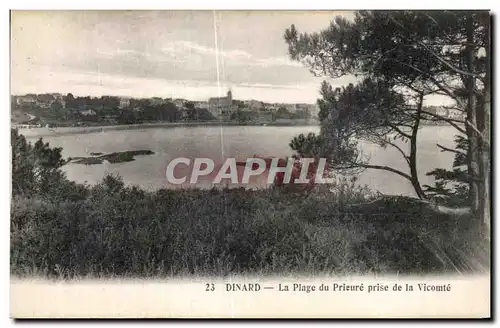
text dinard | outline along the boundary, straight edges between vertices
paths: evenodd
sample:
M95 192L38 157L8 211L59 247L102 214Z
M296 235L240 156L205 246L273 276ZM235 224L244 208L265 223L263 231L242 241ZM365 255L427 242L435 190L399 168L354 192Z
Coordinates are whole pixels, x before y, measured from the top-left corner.
M358 284L334 283L328 284L305 284L299 283L287 284L281 283L276 286L268 287L269 286L264 287L258 283L246 283L242 284L236 283L225 283L225 291L230 292L257 292L270 289L280 292L300 292L309 293L318 291L325 292L365 292L369 293L388 292L392 291L395 292L412 292L416 291L425 292L447 292L451 291L451 284L442 284L440 285L424 283L410 284L398 284L396 283L391 285L378 283L376 284L366 284L362 283Z

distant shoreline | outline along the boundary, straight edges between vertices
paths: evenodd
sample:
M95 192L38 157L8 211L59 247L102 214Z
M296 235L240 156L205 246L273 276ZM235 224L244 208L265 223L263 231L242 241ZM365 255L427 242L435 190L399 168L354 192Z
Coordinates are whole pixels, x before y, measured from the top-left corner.
M164 127L168 127L172 128L177 127L195 127L204 126L208 127L227 126L288 126L318 126L318 123L305 124L304 122L282 122L260 123L245 123L226 121L203 121L199 122L168 122L148 123L121 125L86 126L74 127L59 127L49 128L43 127L25 128L19 129L20 133L28 137L32 136L37 137L56 135L74 134L124 130L143 129Z
M55 136L73 134L80 134L112 131L142 129L159 128L192 127L198 127L237 126L256 126L281 127L319 126L318 122L306 124L302 119L297 121L290 121L259 123L243 123L231 121L210 121L188 122L164 122L117 125L101 125L58 127L51 128L43 127L23 128L19 129L19 132L27 137L38 137ZM422 126L443 125L435 122L424 122ZM15 125L10 126L15 127Z

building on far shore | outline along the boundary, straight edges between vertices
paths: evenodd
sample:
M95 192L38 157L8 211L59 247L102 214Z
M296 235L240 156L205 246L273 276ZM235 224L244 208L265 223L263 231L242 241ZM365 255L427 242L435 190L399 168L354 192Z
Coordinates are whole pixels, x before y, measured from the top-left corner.
M288 111L291 113L292 113L296 112L298 108L297 104L285 104L284 106L287 110Z
M184 107L184 106L187 101L186 99L174 99L173 102L178 108L180 108Z
M34 96L30 95L26 95L24 96L20 96L16 98L16 101L17 105L24 105L28 104L29 105L33 105L37 103L36 95Z
M165 100L159 97L154 97L150 99L149 100L150 105L156 106L157 105L161 105L165 103Z
M211 114L216 117L221 115L222 114L231 113L234 111L232 94L231 90L229 90L226 97L215 97L209 98L208 103L208 109Z
M58 103L62 105L62 107L66 107L66 103L64 100L62 95L58 93L54 93L50 94L28 95L17 97L16 101L17 105L34 105L46 109L50 108L54 103Z
M194 102L196 110L197 109L208 109L209 107L208 102L204 101L196 101L198 102Z
M96 112L95 111L91 109L87 109L87 110L80 111L79 113L84 116L95 116L96 114Z
M255 100L251 100L249 101L248 102L248 109L251 111L258 111L262 109L263 107L263 102Z
M123 98L120 98L119 108L122 109L130 106L130 98L126 97L121 97Z

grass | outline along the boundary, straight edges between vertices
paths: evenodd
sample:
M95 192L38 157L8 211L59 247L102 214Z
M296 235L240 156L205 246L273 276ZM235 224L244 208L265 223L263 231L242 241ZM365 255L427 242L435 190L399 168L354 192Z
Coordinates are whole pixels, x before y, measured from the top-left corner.
M119 178L107 177L99 185L76 189L54 198L50 196L16 196L12 199L11 214L11 274L18 276L43 276L57 278L98 277L157 278L168 276L224 276L238 274L246 275L335 274L418 274L456 272L462 273L489 270L489 243L475 234L469 215L452 215L439 213L411 199L401 197L389 198L375 207L359 206L354 210L351 205L368 202L380 196L345 181L333 186L333 193L324 185L306 194L285 193L278 188L250 191L242 189L208 190L189 189L148 192L132 186L126 187Z

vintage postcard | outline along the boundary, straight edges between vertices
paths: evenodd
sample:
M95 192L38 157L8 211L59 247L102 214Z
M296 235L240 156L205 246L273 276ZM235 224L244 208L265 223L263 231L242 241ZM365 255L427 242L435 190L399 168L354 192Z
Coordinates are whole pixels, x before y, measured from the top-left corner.
M491 318L491 49L491 13L487 11L434 10L430 11L111 10L11 10L10 19L11 200L10 205L10 313L13 318Z

